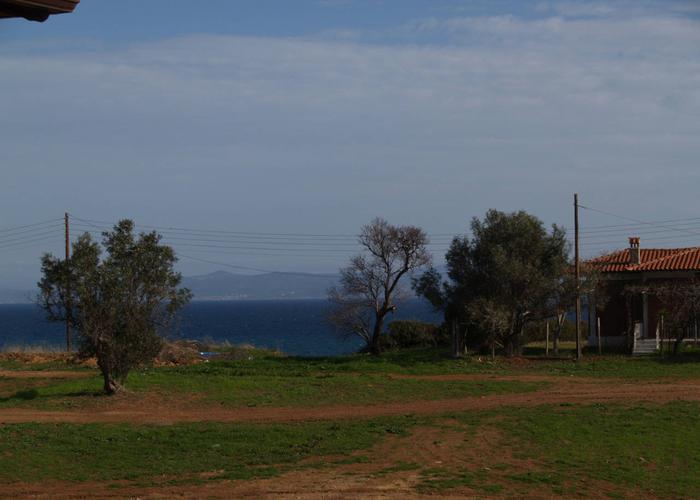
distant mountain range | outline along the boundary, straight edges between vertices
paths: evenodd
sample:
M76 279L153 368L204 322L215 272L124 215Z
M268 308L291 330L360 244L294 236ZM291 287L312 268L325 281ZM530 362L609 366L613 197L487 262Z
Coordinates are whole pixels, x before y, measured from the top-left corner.
M292 299L325 298L329 288L337 284L338 276L334 274L286 273L270 273L250 275L235 274L223 271L218 271L206 275L186 277L183 278L182 286L189 288L193 293L193 300L232 300L255 299ZM0 303L10 304L17 303L29 303L33 301L38 291L10 289L0 289Z
M23 290L9 289L0 289L0 303L28 303L33 302L38 292L36 291Z
M184 277L182 285L190 289L194 295L194 300L233 300L256 299L296 299L326 298L328 289L338 283L339 276L335 274L289 273L275 272L251 275L237 274L224 271L219 271L204 275ZM32 302L38 291L7 289L0 289L0 303L25 303Z
M226 300L257 299L324 298L327 294L327 290L338 283L338 276L334 274L286 273L277 272L251 275L236 274L223 271L218 271L206 275L187 277L183 278L183 285L193 292L194 300Z

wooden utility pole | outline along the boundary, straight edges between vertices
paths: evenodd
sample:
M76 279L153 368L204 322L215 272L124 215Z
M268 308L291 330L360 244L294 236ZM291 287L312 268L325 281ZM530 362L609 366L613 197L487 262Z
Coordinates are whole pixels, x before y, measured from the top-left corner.
M66 347L68 352L71 352L72 348L71 343L71 316L72 312L70 275L69 271L67 275L66 288ZM70 258L70 227L69 214L66 212L64 216L65 232L65 262L68 263Z
M581 305L580 292L580 267L579 244L579 212L578 195L574 193L574 215L575 237L575 280L576 284L575 291L575 321L576 343L576 360L580 360L582 356L580 333Z

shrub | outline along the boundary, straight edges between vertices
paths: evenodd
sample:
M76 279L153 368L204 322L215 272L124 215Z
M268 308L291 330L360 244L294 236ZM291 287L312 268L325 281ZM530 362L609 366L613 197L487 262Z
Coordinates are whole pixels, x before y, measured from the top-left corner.
M388 331L381 338L382 350L434 347L449 344L449 335L446 328L442 326L413 320L394 320L388 326Z

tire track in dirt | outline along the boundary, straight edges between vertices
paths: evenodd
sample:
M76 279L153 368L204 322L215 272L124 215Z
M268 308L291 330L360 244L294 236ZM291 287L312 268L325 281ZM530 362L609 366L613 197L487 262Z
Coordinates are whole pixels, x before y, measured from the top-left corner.
M594 382L567 379L542 390L525 393L492 395L443 400L402 402L370 405L341 405L312 408L306 407L246 407L236 408L216 406L194 407L180 404L176 401L140 400L118 401L113 407L102 409L92 409L88 412L76 410L72 411L46 411L24 408L14 408L0 409L0 423L40 422L45 423L63 422L80 424L89 423L113 423L158 424L164 425L181 422L295 422L404 415L409 414L426 415L513 406L520 407L529 407L547 404L580 404L622 402L641 402L664 403L678 400L700 401L700 380L677 381L665 383L642 382L632 383L611 380Z
M77 482L47 481L40 483L16 483L0 485L0 497L65 498L266 498L274 499L383 498L424 498L429 497L452 498L550 498L554 497L550 484L526 484L509 479L509 475L539 470L546 466L530 459L516 458L510 449L504 450L501 445L504 437L498 429L487 425L478 428L475 434L468 433L459 422L442 420L440 426L415 427L408 436L391 436L376 443L371 449L354 452L350 456L362 455L369 459L354 463L333 463L334 459L347 457L313 457L311 468L303 467L269 478L257 478L235 481L216 478L221 471L190 474L194 484L168 484L170 480L184 478L162 477L153 479L155 484L140 487L136 482L126 480ZM466 471L476 475L479 471L489 471L483 483L503 485L503 490L498 493L486 492L475 484L456 485L452 488L434 490L423 488L427 472L436 468L454 474ZM598 480L591 479L579 493L587 498L609 498L622 494L626 498L650 498L648 493ZM507 469L492 468L494 464L507 465Z
M0 378L17 379L52 379L54 378L61 379L86 378L93 377L97 374L92 371L73 371L25 370L0 370Z

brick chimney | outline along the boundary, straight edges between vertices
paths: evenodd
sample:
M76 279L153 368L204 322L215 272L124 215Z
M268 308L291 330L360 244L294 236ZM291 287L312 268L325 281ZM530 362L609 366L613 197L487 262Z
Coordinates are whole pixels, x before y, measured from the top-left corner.
M640 237L630 237L629 240L630 247L629 248L629 260L631 265L636 265L641 263Z

